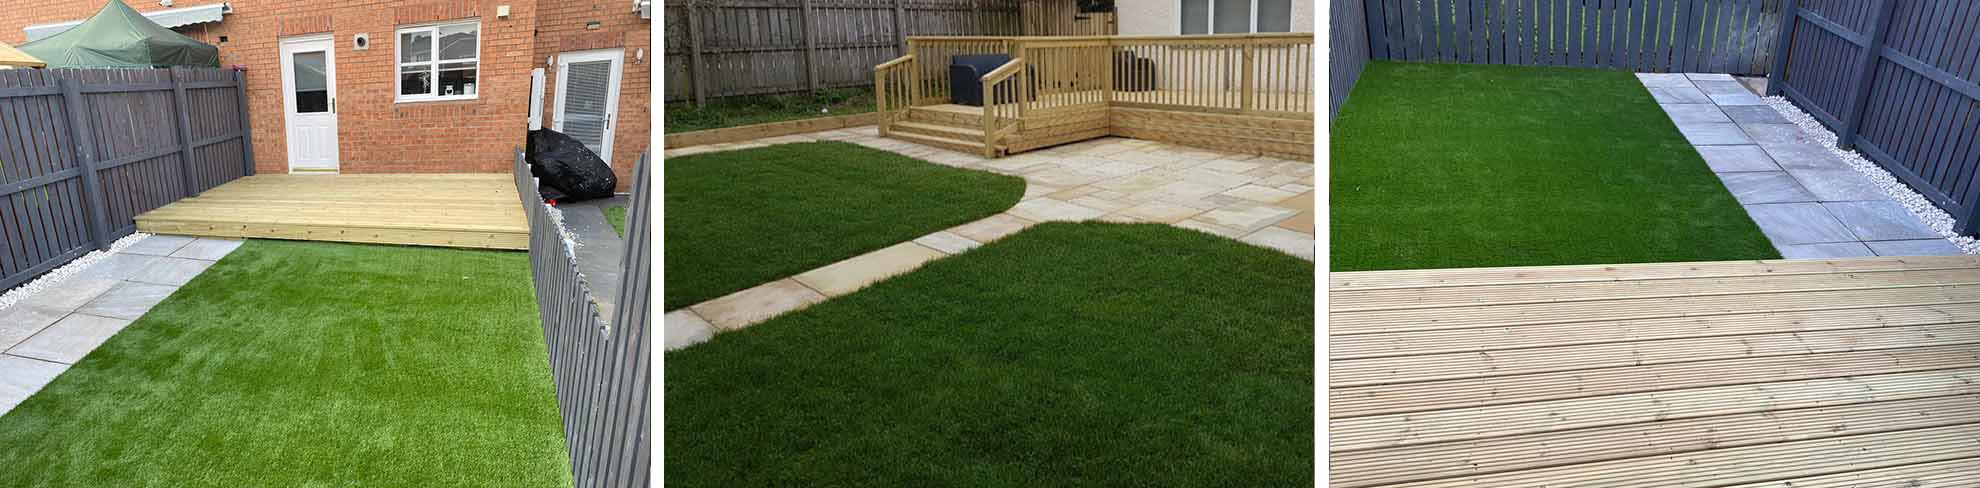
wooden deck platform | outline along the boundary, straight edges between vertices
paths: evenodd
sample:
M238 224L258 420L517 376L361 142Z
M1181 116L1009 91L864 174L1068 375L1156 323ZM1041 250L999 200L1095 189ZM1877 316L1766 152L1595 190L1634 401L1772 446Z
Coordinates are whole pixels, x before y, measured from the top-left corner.
M259 175L246 177L136 217L139 232L177 235L305 240L498 249L528 249L529 227L510 174L397 174L393 175Z
M1337 487L1638 486L1756 487L1969 486L1980 484L1980 256L1362 272L1330 274L1330 415L1332 485Z

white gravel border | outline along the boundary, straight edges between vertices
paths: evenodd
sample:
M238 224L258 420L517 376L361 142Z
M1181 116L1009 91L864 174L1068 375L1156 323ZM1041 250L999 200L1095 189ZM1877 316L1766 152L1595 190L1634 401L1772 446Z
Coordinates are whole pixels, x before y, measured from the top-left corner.
M55 285L80 272L113 253L118 252L150 236L146 233L135 233L114 242L109 249L90 252L62 266L56 268L35 279L0 294L0 310L4 310L22 301L36 293Z
M1791 122L1799 126L1803 132L1837 156L1859 173L1865 176L1892 199L1907 209L1929 227L1963 250L1967 254L1980 254L1980 240L1959 234L1954 230L1955 218L1934 204L1874 162L1855 151L1834 147L1838 137L1816 119L1802 110L1784 97L1772 96L1762 98L1766 103Z

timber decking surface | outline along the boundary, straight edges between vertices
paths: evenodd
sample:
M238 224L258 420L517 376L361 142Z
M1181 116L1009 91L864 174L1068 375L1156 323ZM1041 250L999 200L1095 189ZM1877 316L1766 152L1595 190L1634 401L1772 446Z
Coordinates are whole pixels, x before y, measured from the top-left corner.
M258 175L245 177L138 216L138 231L150 233L241 238L261 238L497 249L528 249L529 227L510 174L369 174L365 175Z
M1331 482L1335 487L1662 486L1717 487L1971 486L1980 480L1980 256L1953 256L1394 271L1331 273L1329 371Z

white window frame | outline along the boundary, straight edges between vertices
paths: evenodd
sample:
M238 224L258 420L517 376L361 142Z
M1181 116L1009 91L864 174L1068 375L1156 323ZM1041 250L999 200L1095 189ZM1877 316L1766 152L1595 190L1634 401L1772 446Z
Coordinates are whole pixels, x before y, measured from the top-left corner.
M479 74L481 68L480 57L485 34L479 19L473 19L400 26L395 28L393 40L394 52L392 73L395 103L466 100L476 100L483 87L482 79ZM472 94L440 95L439 64L471 61L475 63L476 89ZM440 59L439 30L444 27L453 27L474 25L476 35L474 56L470 58L444 60ZM403 34L420 31L428 31L431 44L431 60L424 62L403 62ZM431 90L428 94L408 95L402 93L403 71L407 66L427 65L431 74Z
M1208 0L1209 3L1205 23L1205 34L1193 34L1197 35L1235 34L1237 33L1215 33L1216 3L1221 0ZM1259 13L1258 4L1259 0L1250 0L1249 17L1246 33L1258 34L1258 19ZM1175 0L1175 9L1178 19L1178 35L1182 35L1183 27L1190 21L1183 16L1183 3L1187 0Z

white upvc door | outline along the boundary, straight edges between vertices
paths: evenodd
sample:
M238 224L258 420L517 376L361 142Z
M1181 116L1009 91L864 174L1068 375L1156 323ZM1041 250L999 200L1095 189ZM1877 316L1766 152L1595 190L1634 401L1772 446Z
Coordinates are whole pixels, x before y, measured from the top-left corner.
M280 46L286 140L290 172L335 172L339 170L338 127L336 111L336 83L333 39L327 36L282 39Z
M612 162L611 152L623 64L623 49L614 48L560 53L557 57L556 98L552 129L572 137L583 143L608 164Z

